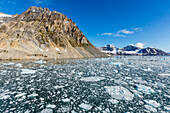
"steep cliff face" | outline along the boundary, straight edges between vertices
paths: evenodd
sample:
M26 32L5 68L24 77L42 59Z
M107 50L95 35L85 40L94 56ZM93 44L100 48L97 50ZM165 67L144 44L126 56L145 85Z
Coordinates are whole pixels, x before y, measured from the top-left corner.
M83 34L72 20L67 18L66 16L61 13L55 11L51 11L50 12L48 8L35 7L31 7L26 11L21 14L22 15L17 15L10 17L7 21L3 21L0 25L0 58L2 59L6 59L10 58L15 59L22 59L43 58L78 58L101 57L105 57L106 55L101 52L91 44Z

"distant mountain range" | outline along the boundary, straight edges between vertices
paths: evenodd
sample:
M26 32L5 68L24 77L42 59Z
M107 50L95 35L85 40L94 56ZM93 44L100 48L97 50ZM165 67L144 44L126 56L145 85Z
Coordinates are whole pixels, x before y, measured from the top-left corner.
M154 48L150 47L144 48L138 47L132 44L127 46L123 48L117 48L116 46L108 44L109 45L107 45L103 47L99 47L99 48L103 53L107 53L109 55L135 55L150 56L165 55L169 55L169 54L159 49Z

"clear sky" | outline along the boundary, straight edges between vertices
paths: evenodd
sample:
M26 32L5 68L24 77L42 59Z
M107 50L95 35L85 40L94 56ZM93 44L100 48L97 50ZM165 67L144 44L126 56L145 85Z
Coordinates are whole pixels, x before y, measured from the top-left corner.
M152 47L159 48L167 52L170 52L170 0L0 0L0 12L11 14L20 14L26 10L31 6L35 6L48 7L51 11L55 10L64 14L73 20L84 34L89 40L92 44L98 47L103 46L107 44L113 44L118 47L123 47L129 44L135 44L139 42L144 44L146 48L148 46Z

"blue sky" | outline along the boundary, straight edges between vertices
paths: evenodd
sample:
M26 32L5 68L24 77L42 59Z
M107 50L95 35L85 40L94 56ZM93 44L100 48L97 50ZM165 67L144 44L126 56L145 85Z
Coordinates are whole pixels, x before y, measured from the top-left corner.
M62 13L66 15L73 20L93 45L97 46L97 47L106 45L107 44L113 44L118 47L123 47L129 44L135 44L139 42L144 44L146 48L148 46L152 47L159 48L167 52L170 52L170 0L24 0L26 1L20 0L0 0L0 12L11 14L20 14L24 11L31 6L35 6L48 7L51 11L55 10Z

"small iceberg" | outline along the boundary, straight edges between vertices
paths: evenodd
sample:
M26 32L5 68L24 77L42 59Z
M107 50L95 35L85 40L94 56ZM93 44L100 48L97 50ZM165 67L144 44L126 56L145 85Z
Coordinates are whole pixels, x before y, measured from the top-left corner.
M42 64L46 63L46 61L41 60L39 60L41 61L36 61L33 63Z
M90 82L95 82L100 81L105 79L105 77L84 77L80 79L81 81Z
M21 71L21 74L33 74L37 71L35 70L25 69L21 69L22 73Z
M4 63L1 65L8 66L12 66L16 64L14 63Z
M48 108L49 108L53 109L57 106L53 104L50 104L45 107Z
M79 107L86 110L90 110L92 107L92 106L88 104L83 103L79 105Z
M3 95L1 96L0 94L0 100L7 99L11 97L8 95Z
M134 96L134 94L133 94L127 89L123 87L119 86L104 86L104 88L105 88L107 93L111 95L112 97L113 98L121 100L133 100Z
M135 88L139 91L144 93L147 94L155 93L155 91L150 87L148 87L144 85L135 85Z
M145 105L145 108L150 111L153 112L157 112L157 110L153 107L149 105Z
M43 113L53 113L53 110L51 109L44 109L40 112Z
M156 102L155 100L146 100L148 99L144 100L144 102L156 108L161 106L161 104Z

